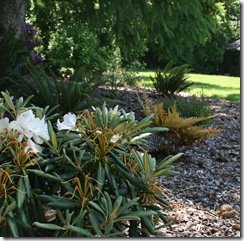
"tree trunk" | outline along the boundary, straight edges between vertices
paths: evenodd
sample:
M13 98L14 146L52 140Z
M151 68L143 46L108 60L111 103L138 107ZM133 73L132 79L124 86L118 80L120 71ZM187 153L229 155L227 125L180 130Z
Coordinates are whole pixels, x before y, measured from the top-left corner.
M2 0L0 4L0 11L1 15L0 19L2 23L5 30L6 31L8 30L10 26L14 27L16 31L16 37L18 37L20 33L21 29L21 25L22 25L25 19L25 17L27 6L27 0Z
M23 24L25 20L25 16L27 8L27 0L0 0L0 90L3 91L11 87L11 83L8 79L4 78L11 75L9 74L17 73L16 68L17 64L16 63L16 54L18 50L19 46L19 42L18 40L20 36L22 24Z

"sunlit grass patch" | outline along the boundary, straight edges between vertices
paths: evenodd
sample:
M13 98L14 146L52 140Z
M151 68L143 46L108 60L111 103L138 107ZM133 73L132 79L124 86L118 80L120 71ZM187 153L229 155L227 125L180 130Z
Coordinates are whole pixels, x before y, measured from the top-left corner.
M194 84L182 92L194 94L202 94L207 97L215 98L229 101L235 103L240 103L240 77L227 76L219 75L213 75L193 74L189 74L189 81L194 82ZM155 77L155 71L151 70L146 70L144 71L139 71L137 74L138 77L142 79L141 85L147 87L154 87L152 82L150 76Z

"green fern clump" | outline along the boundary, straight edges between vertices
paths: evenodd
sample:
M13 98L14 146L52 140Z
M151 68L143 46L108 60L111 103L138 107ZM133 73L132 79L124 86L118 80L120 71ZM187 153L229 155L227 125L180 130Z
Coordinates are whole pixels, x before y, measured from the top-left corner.
M193 82L191 82L187 81L188 77L187 75L191 70L188 64L177 66L172 68L173 63L174 62L170 61L163 70L162 72L158 71L155 77L150 76L150 80L151 79L156 90L160 95L170 97L175 95L175 94L180 92L184 90L193 84Z
M202 95L199 97L195 95L188 96L187 98L179 95L178 95L174 97L166 97L166 96L162 98L162 102L164 103L164 108L166 111L170 108L173 107L174 103L176 103L176 107L178 112L179 112L181 117L185 118L196 117L204 117L211 116L211 111L208 107L208 102ZM196 125L210 125L212 122L212 118L196 123Z
M86 99L92 91L96 89L101 83L101 82L93 80L88 80L83 78L79 75L79 71L77 70L75 75L71 79L67 79L59 78L49 69L48 73L42 68L38 68L28 61L26 65L27 73L25 76L20 75L18 79L9 79L18 90L18 93L15 93L16 95L25 97L26 98L33 95L32 102L34 105L45 108L47 105L51 108L57 108L57 111L62 115L68 112L75 112L79 110L83 109L87 106ZM89 102L89 108L92 104L92 101Z

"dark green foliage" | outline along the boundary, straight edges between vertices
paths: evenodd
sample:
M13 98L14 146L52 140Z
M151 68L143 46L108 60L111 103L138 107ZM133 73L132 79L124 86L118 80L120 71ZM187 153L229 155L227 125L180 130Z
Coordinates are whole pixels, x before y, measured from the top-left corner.
M211 33L211 37L207 39L204 45L199 45L195 46L193 50L189 52L185 52L179 59L185 62L191 63L192 67L193 67L195 72L199 73L208 74L223 74L224 70L222 66L224 60L224 56L225 50L227 44L240 38L240 2L235 0L228 1L219 1L216 4L217 9L216 10L215 18L217 19L217 23L215 31Z
M20 58L23 57L23 51L22 53L21 49L23 46L23 42L22 40L15 37L15 33L14 28L9 27L7 31L4 27L3 23L0 20L0 85L0 89L5 91L11 84L6 78L8 76L16 76L17 73L19 73L21 66L20 62Z
M225 1L225 0L219 1L198 1L202 6L202 11L205 15L206 19L210 14L214 20L215 24L212 25L212 31L210 31L208 37L205 38L203 42L196 42L196 45L191 48L185 46L186 44L179 43L175 52L171 47L172 54L170 58L178 65L185 63L189 63L196 73L205 73L210 74L215 73L222 74L220 65L223 63L223 56L226 45L240 38L240 1L236 0ZM164 56L159 57L161 53L158 54L157 44L153 43L148 45L148 51L143 59L147 64L149 68L161 68L164 63L169 60L169 56L163 52ZM180 41L185 33L185 40L188 40L187 34L193 30L186 30L184 34L179 34L174 41ZM192 26L195 32L194 26L196 22L192 21ZM190 2L187 7L191 8ZM214 2L215 7L211 7ZM178 25L176 24L182 25L179 23L172 23ZM174 19L174 21L178 21Z
M72 69L75 75L79 70L79 74L81 78L94 79L98 78L106 70L109 52L106 48L100 46L96 35L94 32L90 31L87 25L79 22L66 21L60 24L57 31L50 31L49 34L51 34L50 39L48 51L46 52L47 60L50 64L53 70L59 71L63 68L68 69Z
M90 30L96 34L102 47L105 46L109 48L115 46L121 48L123 59L128 60L135 59L148 49L146 47L152 48L154 53L158 56L170 59L177 54L177 55L185 49L190 49L200 43L204 43L205 39L210 36L210 32L214 29L215 24L215 20L212 15L215 11L216 7L214 1L201 1L189 0L187 4L183 1L176 1L172 2L166 1L149 1L145 0L137 1L126 0L108 1L99 1L94 0L88 1L84 1L80 0L73 2L63 0L59 1L39 0L41 1L34 1L29 12L29 16L34 19L34 23L41 31L45 35L46 45L45 50L47 50L52 33L57 32L61 24L66 22L75 23L81 22L87 24ZM164 51L158 51L160 49Z
M181 66L172 67L173 63L174 62L170 61L163 70L162 72L159 71L155 73L157 75L154 77L150 76L151 79L156 90L160 95L169 97L174 95L184 90L188 87L192 85L194 83L186 81L188 77L187 75L191 70L188 64L180 65Z
M64 114L68 112L75 112L91 106L93 104L91 100L88 104L85 101L86 97L95 89L97 88L100 82L89 81L82 76L79 76L79 72L78 70L71 80L67 80L63 78L58 78L49 68L48 75L43 68L34 66L29 60L26 65L27 73L25 76L21 76L17 79L10 79L14 86L14 87L18 89L18 93L15 95L26 97L33 95L32 101L34 105L37 105L44 108L44 107L48 106L51 108L57 107L60 114ZM81 70L81 75L83 74Z
M222 3L224 6L225 14L223 18L222 16L223 25L223 29L228 37L230 38L230 41L233 41L239 38L240 38L240 33L241 27L240 29L241 19L241 1L237 0L230 0L228 1L223 1Z
M191 63L192 68L193 68L195 73L212 74L221 73L219 67L223 62L224 58L225 46L226 48L227 40L228 38L224 32L220 31L216 31L214 35L209 39L208 39L204 45L200 45L196 47L191 51L189 51L185 53L178 59L178 63L185 63L183 62Z

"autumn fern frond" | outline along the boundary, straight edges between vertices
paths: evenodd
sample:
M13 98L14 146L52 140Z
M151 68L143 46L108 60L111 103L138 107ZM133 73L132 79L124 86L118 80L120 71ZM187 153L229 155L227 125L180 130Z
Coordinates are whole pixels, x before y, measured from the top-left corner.
M153 125L159 127L165 127L169 129L167 132L161 133L163 137L169 140L169 142L175 145L190 145L195 143L199 143L204 140L212 136L218 135L221 130L214 128L207 128L203 125L195 125L207 119L212 119L214 116L211 115L206 117L193 117L183 118L177 110L176 103L166 111L164 108L163 102L159 103L152 102L144 91L143 95L145 104L140 100L139 100L145 114L148 115L154 113L153 121Z

